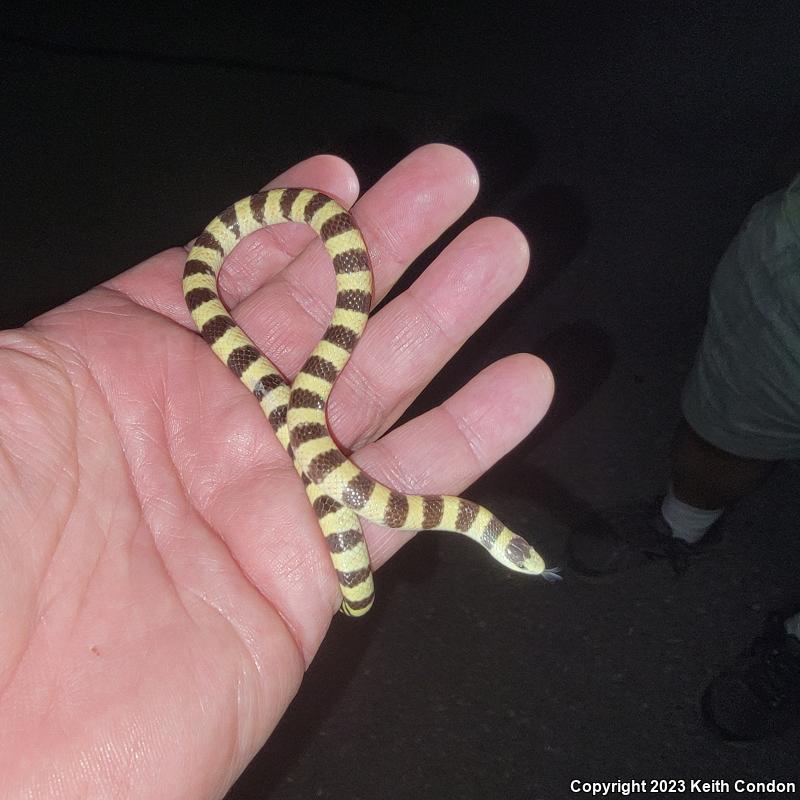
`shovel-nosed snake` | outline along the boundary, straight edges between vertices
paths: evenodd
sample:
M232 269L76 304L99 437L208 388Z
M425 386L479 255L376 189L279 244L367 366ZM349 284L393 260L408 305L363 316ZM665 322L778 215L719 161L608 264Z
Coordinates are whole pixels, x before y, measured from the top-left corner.
M356 617L368 612L375 597L369 557L359 518L397 529L452 531L479 541L497 561L512 570L556 580L557 571L546 569L543 560L530 545L481 505L458 497L438 495L408 495L390 489L368 476L346 457L332 439L326 421L326 404L334 383L345 366L366 325L373 295L373 277L365 242L351 215L329 196L311 189L271 189L242 199L215 217L195 241L188 255L183 276L183 290L193 320L211 349L241 380L254 395L279 440L293 460L326 539L343 597L341 611ZM336 300L330 324L291 385L236 324L219 298L217 277L226 256L242 238L260 228L288 221L306 223L319 235L332 261L336 277Z

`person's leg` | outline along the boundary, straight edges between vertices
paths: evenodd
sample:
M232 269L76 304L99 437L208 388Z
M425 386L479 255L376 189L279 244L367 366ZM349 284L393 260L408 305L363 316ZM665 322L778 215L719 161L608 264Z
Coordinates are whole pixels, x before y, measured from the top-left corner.
M672 454L671 484L661 507L661 513L673 535L691 544L699 542L727 507L748 494L768 475L774 465L773 461L737 456L718 447L701 437L683 418L675 435Z
M624 509L590 521L573 532L568 544L568 563L574 572L591 577L611 574L657 560L671 564L676 572L683 572L691 559L707 546L706 536L730 506L753 491L772 469L776 461L738 456L707 441L683 418L675 434L671 458L671 481L665 496L658 506L637 510Z
M610 575L657 559L682 573L693 557L709 548L716 538L709 535L725 509L752 491L778 461L800 457L800 415L797 403L800 387L800 240L786 218L782 192L758 202L719 263L712 283L706 327L692 368L684 386L681 402L682 420L673 447L671 483L659 508L605 510L575 528L567 544L567 561L573 572L587 576Z
M770 472L776 462L767 460L740 457L719 448L702 438L685 420L681 420L673 443L671 482L673 492L678 500L697 509L712 510L725 508L753 491Z

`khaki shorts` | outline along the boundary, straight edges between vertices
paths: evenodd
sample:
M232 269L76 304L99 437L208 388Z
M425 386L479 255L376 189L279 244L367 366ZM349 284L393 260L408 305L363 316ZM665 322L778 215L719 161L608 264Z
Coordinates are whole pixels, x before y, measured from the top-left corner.
M682 409L686 420L702 437L723 450L744 457L769 460L800 459L800 175L787 190L770 195L754 205L745 222L718 265L712 282L707 323L695 361L683 390Z

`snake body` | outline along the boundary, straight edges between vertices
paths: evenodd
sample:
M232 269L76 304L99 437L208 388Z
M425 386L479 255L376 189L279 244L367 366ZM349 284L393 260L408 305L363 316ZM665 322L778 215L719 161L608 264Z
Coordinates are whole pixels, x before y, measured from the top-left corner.
M495 515L476 503L457 497L437 495L409 495L394 491L368 476L343 454L330 435L326 418L326 404L335 381L345 366L366 325L373 295L373 279L367 247L351 215L332 198L316 190L291 188L263 191L238 201L214 218L196 240L187 257L183 278L184 295L195 324L208 345L255 396L282 446L287 450L304 485L328 545L343 597L341 611L354 617L367 613L373 602L374 592L369 557L358 517L396 529L449 531L463 534L479 542L498 561L509 569L553 579L558 577L524 539L510 531ZM288 221L308 224L321 239L334 265L337 296L330 324L291 386L233 320L218 296L217 276L227 255L240 240L259 228Z

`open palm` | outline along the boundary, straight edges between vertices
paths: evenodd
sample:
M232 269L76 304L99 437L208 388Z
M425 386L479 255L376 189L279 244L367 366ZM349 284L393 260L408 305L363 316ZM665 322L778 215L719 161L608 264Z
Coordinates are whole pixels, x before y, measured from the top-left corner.
M293 697L339 603L337 580L301 482L250 393L216 358L194 329L180 290L185 250L173 247L16 331L0 334L0 487L0 783L4 797L221 797L264 741ZM371 475L402 491L458 493L529 432L546 410L553 389L549 371L532 356L513 356L489 367L438 408L380 438L448 358L516 286L527 268L528 248L517 229L501 219L484 219L466 228L411 287L374 317L332 395L328 415L333 434ZM334 294L332 269L321 243L304 226L280 225L251 235L232 252L221 274L223 297L239 323L286 376L293 376L327 325ZM433 144L414 152L377 183L352 209L372 256L378 301L413 259L465 211L478 189L474 167L462 153ZM352 170L338 158L320 156L299 164L269 185L314 187L351 206L359 191ZM381 565L409 535L364 526L374 567Z

